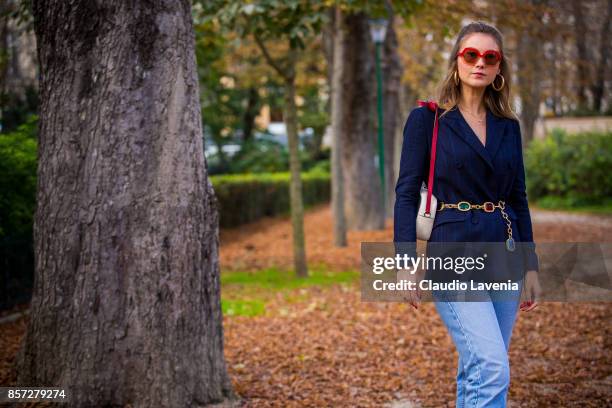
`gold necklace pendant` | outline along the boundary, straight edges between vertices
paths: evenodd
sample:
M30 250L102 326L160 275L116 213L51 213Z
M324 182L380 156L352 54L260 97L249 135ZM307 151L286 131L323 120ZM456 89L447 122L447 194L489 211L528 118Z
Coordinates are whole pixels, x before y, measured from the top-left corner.
M466 114L467 112L473 119L474 117L478 124L483 124L486 118L486 110L484 115L481 120L481 118L466 110Z
M476 121L481 124L484 122L485 118L481 118L477 116L473 115L470 112L470 116L471 114L473 118L475 118Z
M516 245L514 239L511 237L509 237L506 241L506 249L510 252L514 252L516 248Z

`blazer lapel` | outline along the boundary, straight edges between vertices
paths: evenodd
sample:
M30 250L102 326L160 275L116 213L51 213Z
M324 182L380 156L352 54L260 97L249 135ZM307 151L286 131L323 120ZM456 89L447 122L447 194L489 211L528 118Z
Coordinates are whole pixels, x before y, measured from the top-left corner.
M473 131L469 125L461 115L456 107L448 111L445 117L449 119L447 124L455 134L473 149L492 170L495 170L492 161L501 143L504 133L506 122L501 118L497 117L487 109L486 121L487 133L486 148L481 142L478 137Z
M487 116L486 121L487 129L487 133L486 150L488 150L490 154L491 159L493 159L498 150L505 135L505 132L507 121L502 118L496 116L491 112L487 109Z

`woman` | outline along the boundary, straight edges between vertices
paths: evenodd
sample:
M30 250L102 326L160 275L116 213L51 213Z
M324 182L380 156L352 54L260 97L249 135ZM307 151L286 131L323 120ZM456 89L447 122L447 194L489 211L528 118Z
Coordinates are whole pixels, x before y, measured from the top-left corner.
M509 251L513 251L512 241L529 243L524 252L524 278L521 274L519 289L509 300L499 300L499 291L486 291L488 301L448 301L441 292L434 292L436 309L447 327L459 354L457 374L457 407L505 407L510 371L508 357L509 343L523 289L529 301L520 304L520 310L527 311L536 308L541 291L538 279L538 261L533 242L531 221L525 189L525 176L519 123L510 106L510 64L503 50L503 37L496 28L481 22L474 22L462 28L452 50L447 73L441 86L438 100L443 111L439 116L433 194L439 201L428 246L433 242L506 242ZM394 242L416 243L416 219L422 182L427 182L433 124L437 107L431 105L412 109L405 125L399 177L397 182L394 221ZM409 303L417 309L421 294L417 291L409 291Z

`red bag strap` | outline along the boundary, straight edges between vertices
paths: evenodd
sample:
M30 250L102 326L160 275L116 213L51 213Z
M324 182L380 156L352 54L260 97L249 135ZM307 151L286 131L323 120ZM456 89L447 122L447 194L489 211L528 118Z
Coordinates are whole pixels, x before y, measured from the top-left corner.
M419 106L427 106L430 110L435 111L435 115L433 131L431 153L429 171L429 175L427 185L428 190L426 204L425 215L429 216L431 207L431 199L433 190L434 176L435 161L436 155L436 151L438 132L438 104L433 101L425 101L419 100L418 102Z

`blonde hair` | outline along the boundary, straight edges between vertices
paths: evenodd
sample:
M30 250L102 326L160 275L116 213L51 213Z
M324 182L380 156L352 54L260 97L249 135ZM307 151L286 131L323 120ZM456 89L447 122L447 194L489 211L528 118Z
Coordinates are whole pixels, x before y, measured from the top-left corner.
M518 119L510 104L510 94L511 82L510 61L503 51L503 37L500 31L493 26L483 22L477 21L464 26L459 33L449 58L448 70L443 80L439 86L438 96L439 106L445 109L444 113L440 115L441 119L449 110L456 109L460 94L461 89L460 84L456 84L454 77L456 72L458 77L457 57L456 55L466 36L473 33L484 33L492 36L496 42L503 57L500 63L500 73L503 77L505 82L503 88L499 91L494 90L491 84L486 87L483 98L485 106L494 114L497 116L518 120ZM501 84L501 80L496 77L493 82L498 88Z

